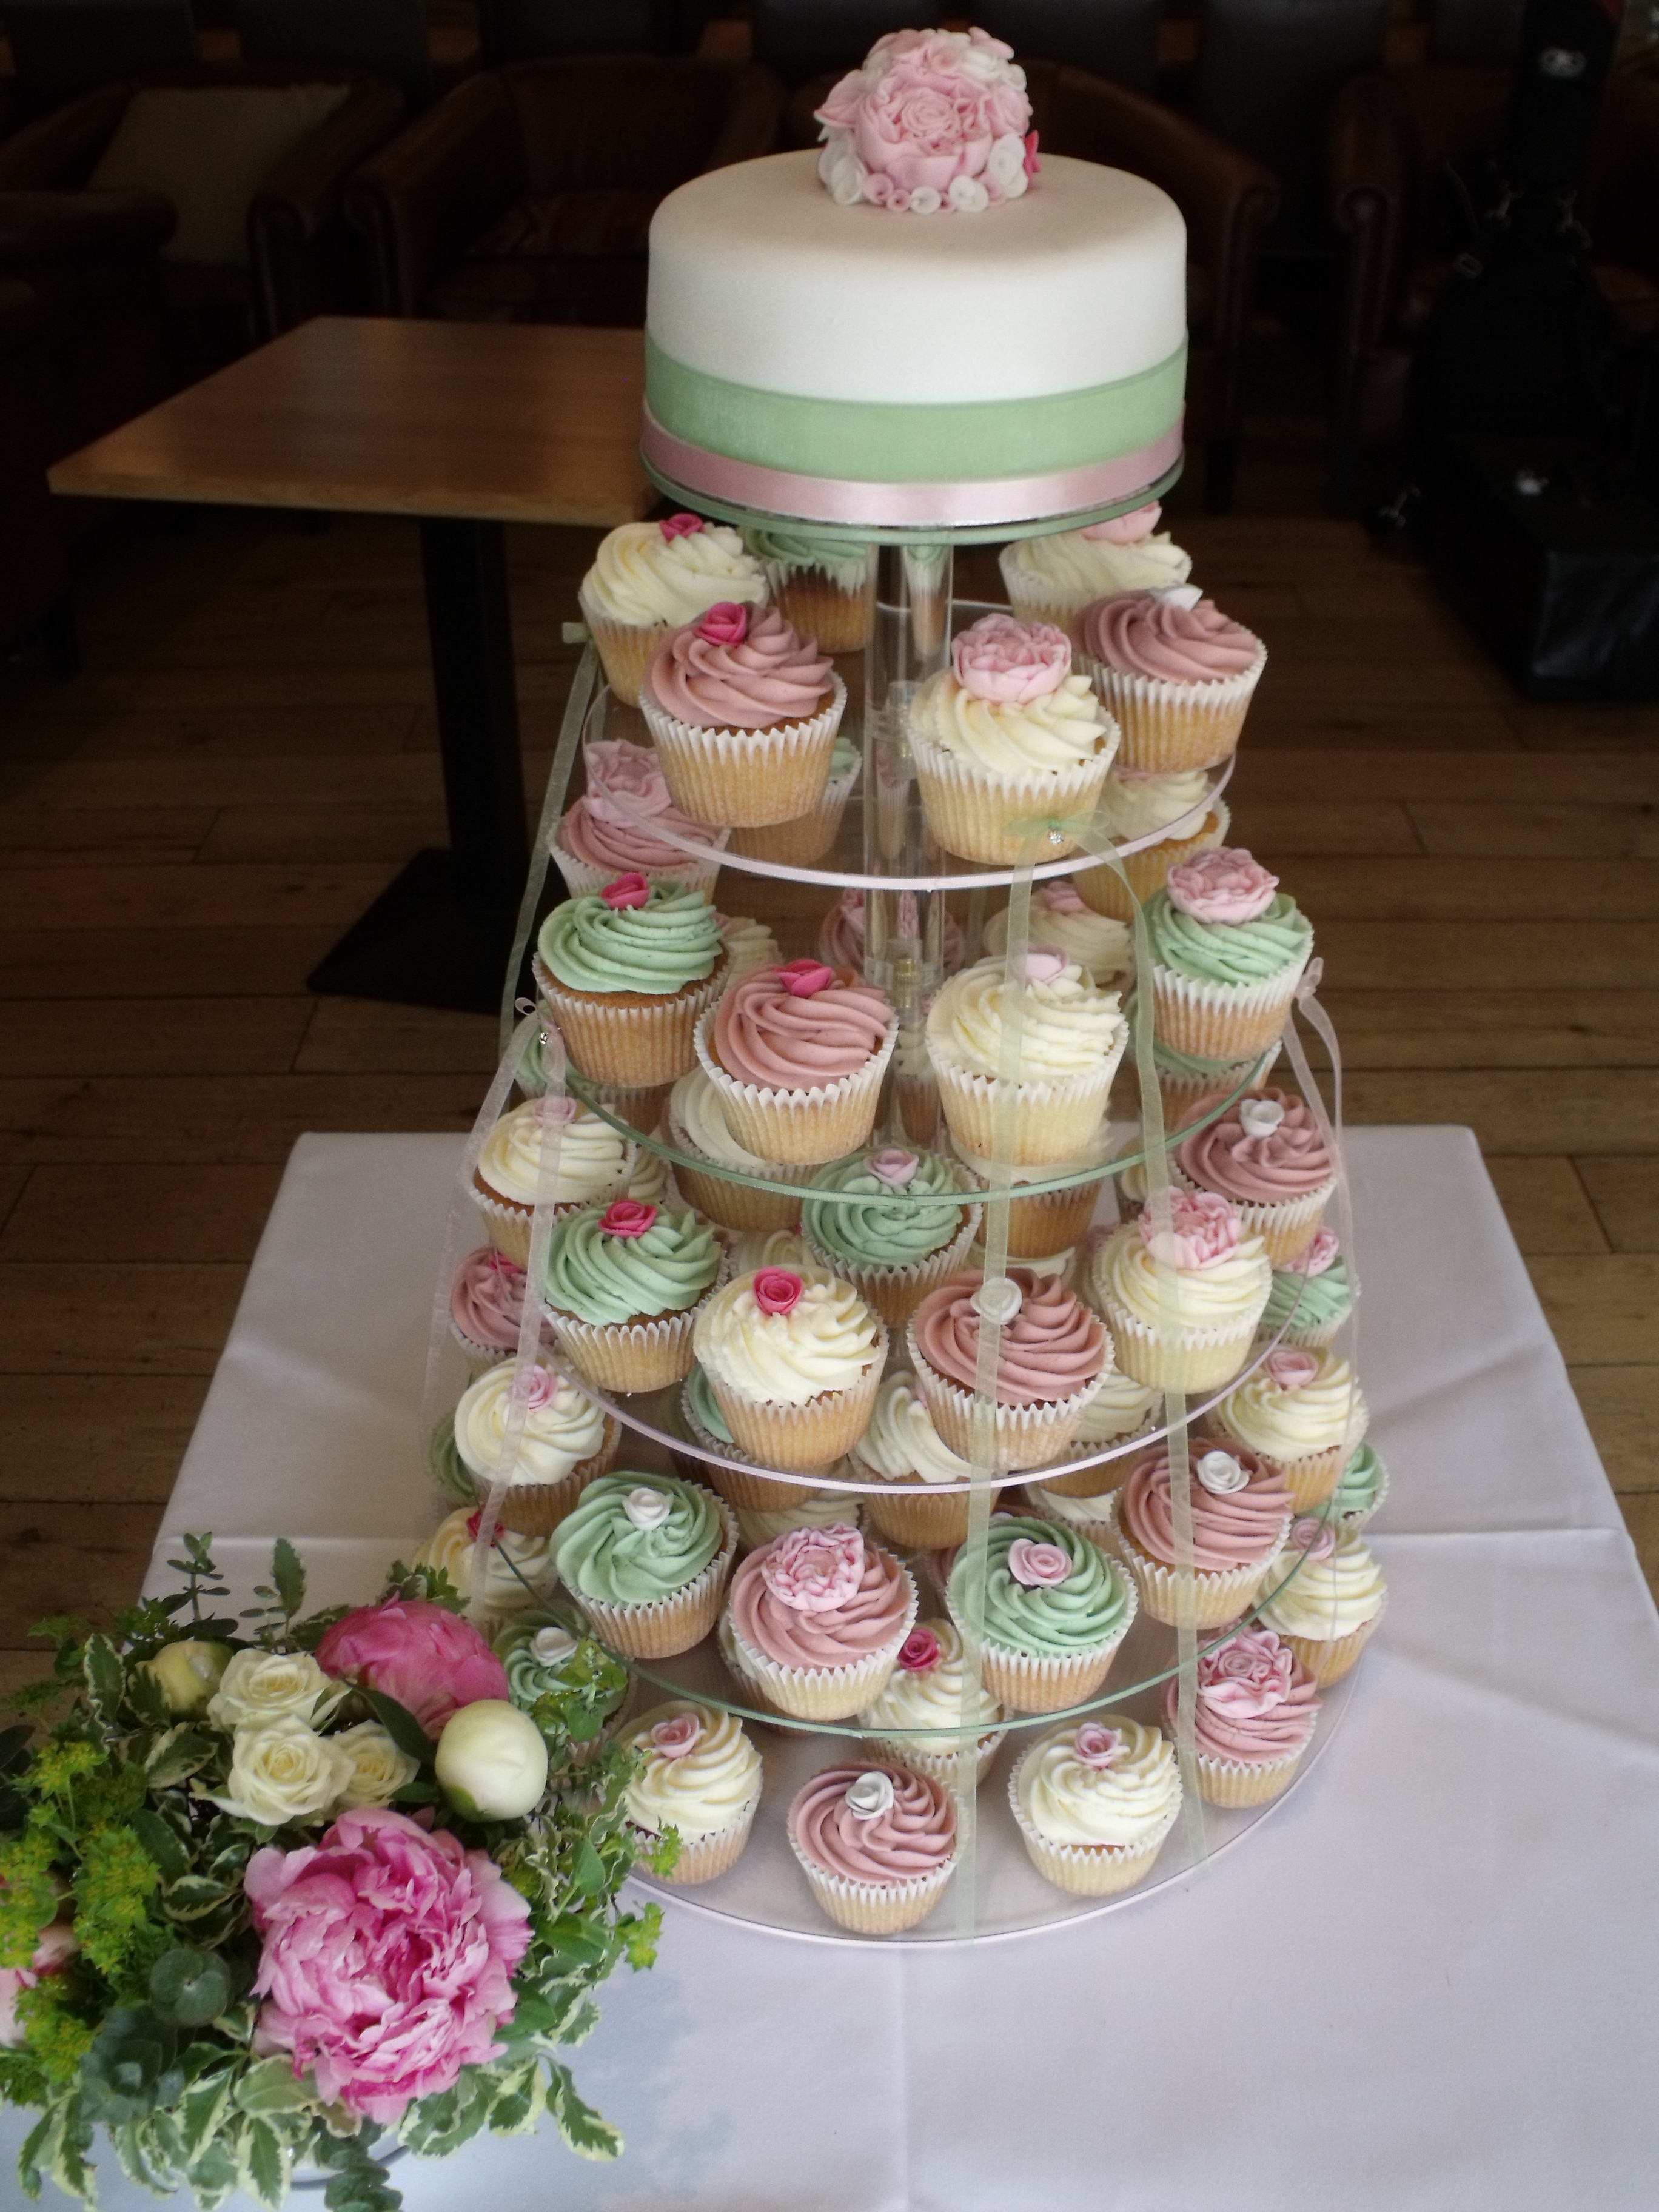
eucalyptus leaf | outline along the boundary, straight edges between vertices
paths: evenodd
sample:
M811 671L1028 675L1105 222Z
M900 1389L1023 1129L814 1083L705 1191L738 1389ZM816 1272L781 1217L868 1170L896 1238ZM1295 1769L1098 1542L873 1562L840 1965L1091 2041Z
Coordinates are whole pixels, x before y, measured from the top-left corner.
M231 1975L224 1961L213 1953L178 1945L162 1954L153 1965L149 1979L150 2000L159 2015L178 2027L203 2026L215 2019L231 1998Z

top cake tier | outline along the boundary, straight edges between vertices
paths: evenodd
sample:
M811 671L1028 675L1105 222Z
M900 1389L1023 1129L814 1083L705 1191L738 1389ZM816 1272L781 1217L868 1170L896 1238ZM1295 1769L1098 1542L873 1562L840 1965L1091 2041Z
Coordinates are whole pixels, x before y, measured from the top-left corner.
M651 225L645 459L672 483L713 501L807 520L901 530L1017 526L1126 501L1165 477L1178 459L1185 356L1185 224L1170 198L1146 180L1091 163L1048 155L1028 192L971 216L898 217L872 205L839 206L823 187L810 150L736 164L699 177L665 199Z

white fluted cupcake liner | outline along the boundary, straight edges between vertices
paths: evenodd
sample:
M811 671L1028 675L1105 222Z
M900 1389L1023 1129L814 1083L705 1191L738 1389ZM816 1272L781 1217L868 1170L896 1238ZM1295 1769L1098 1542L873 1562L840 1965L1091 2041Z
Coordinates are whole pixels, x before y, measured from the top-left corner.
M737 1081L718 1063L712 1048L712 1012L698 1022L694 1038L696 1057L716 1091L729 1131L736 1142L762 1158L793 1165L821 1165L862 1148L872 1133L885 1070L896 1044L896 1017L878 1051L862 1066L832 1084L784 1091Z
M1004 1474L1042 1467L1065 1455L1087 1407L1100 1386L1097 1377L1084 1389L1063 1400L1024 1406L999 1404L994 1407L993 1442L996 1471ZM957 1455L972 1462L975 1455L976 1395L944 1376L927 1360L910 1327L906 1336L908 1361L917 1376L924 1401L939 1437Z
M848 801L863 763L857 761L850 770L829 782L817 805L796 820L758 828L733 830L731 849L740 856L762 858L792 866L808 866L822 858L834 847Z
M562 842L556 830L549 838L549 851L572 897L599 892L622 872L639 872L650 884L674 882L711 900L721 864L720 856L730 834L722 830L701 860L688 851L684 860L669 864L647 866L635 862L599 865L577 857Z
M537 953L532 963L538 988L557 1026L569 1058L580 1073L598 1082L636 1090L672 1084L695 1066L694 1035L700 1018L719 1000L726 982L730 958L722 947L708 977L659 999L641 994L619 994L612 1000L598 994L568 990L558 982Z
M1220 1808L1247 1808L1270 1802L1288 1787L1306 1747L1305 1744L1287 1757L1267 1763L1223 1759L1201 1751L1195 1753L1194 1765L1200 1796L1207 1803Z
M820 805L828 784L831 754L846 703L846 688L839 676L833 676L830 702L809 719L755 731L711 730L688 724L663 711L647 689L639 699L672 799L681 812L704 824L752 829L798 820Z
M939 1492L915 1475L905 1479L887 1478L883 1490L864 1493L866 1509L874 1528L885 1540L902 1547L927 1550L960 1544L968 1535L972 1493L966 1492ZM851 1461L858 1474L876 1477L880 1474L854 1453ZM988 1510L994 1511L1000 1487L992 1491Z
M1127 1025L1114 1049L1097 1066L1078 1075L1048 1080L1022 1080L1018 1084L1013 1128L1013 1166L1061 1168L1090 1156L1106 1111L1112 1081L1127 1045ZM931 1054L941 1106L953 1139L959 1148L981 1162L991 1160L996 1150L998 1086L996 1079L961 1067L939 1051Z
M1274 1632L1322 1689L1332 1686L1353 1668L1382 1617L1385 1607L1381 1607L1371 1620L1342 1637L1328 1639L1308 1638L1278 1629Z
M562 1350L585 1380L599 1388L628 1393L662 1389L684 1379L694 1363L692 1334L697 1315L719 1281L694 1307L681 1312L629 1323L595 1325L554 1308L550 1310L553 1328Z
M915 1621L919 1601L915 1583L907 1570L900 1568L908 1595L902 1628L879 1649L842 1668L791 1668L781 1664L748 1642L726 1613L726 1636L744 1674L759 1688L769 1703L784 1715L805 1720L827 1722L850 1717L879 1697L892 1675L900 1649Z
M736 1553L738 1535L735 1516L723 1501L714 1500L724 1533L720 1552L696 1577L663 1599L641 1604L611 1604L572 1593L598 1638L623 1656L642 1659L671 1657L690 1650L714 1629Z
M715 1489L733 1508L740 1511L775 1511L806 1503L817 1494L817 1486L781 1480L759 1469L753 1474L708 1461L690 1460L685 1463L694 1470L691 1478ZM683 1395L680 1403L680 1414L693 1439L707 1449L728 1457L747 1458L738 1447L721 1442L698 1421Z
M692 1887L714 1880L731 1869L746 1846L761 1798L758 1790L734 1820L702 1836L688 1839L681 1833L680 1850L672 1870L665 1875L653 1875L651 1878L677 1887ZM656 1841L655 1832L639 1828L638 1832Z
M1137 1610L1132 1587L1127 1617L1118 1634L1105 1644L1076 1654L1042 1656L1022 1653L987 1640L981 1646L981 1683L986 1692L1015 1711L1046 1714L1066 1710L1093 1696L1103 1685ZM947 1609L965 1637L967 1632L946 1591Z
M1194 1057L1222 1062L1252 1060L1278 1044L1306 963L1306 955L1278 975L1257 984L1236 986L1203 983L1182 977L1154 962L1151 970L1157 1036L1174 1049Z
M909 739L927 828L947 851L966 860L999 866L1014 866L1029 858L1048 862L1077 848L1077 840L1059 829L1032 842L1030 825L1088 815L1097 805L1118 744L1114 728L1097 756L1072 770L1021 778L996 776L935 744L912 727Z
M881 1763L901 1767L951 1792L956 1787L959 1761L955 1742L946 1731L940 1731L938 1747L932 1747L932 1738L870 1735L862 1739L864 1749ZM1000 1732L978 1736L975 1742L975 1784L982 1785L995 1762L1004 1740Z
M499 1525L515 1534L540 1536L550 1534L575 1507L588 1484L609 1471L618 1455L621 1434L620 1424L608 1413L604 1417L600 1447L556 1483L510 1483L504 1491L498 1513ZM477 1503L485 1504L492 1486L491 1478L467 1467Z
M894 1884L860 1884L834 1876L817 1868L799 1847L792 1828L788 1833L791 1847L807 1879L817 1902L832 1921L852 1932L872 1936L896 1933L915 1925L935 1908L955 1869L956 1853L931 1875Z
M1265 1579L1284 1550L1292 1516L1287 1511L1273 1551L1259 1561L1223 1571L1190 1571L1170 1566L1152 1558L1121 1528L1115 1502L1111 1516L1116 1552L1134 1578L1139 1598L1150 1617L1167 1626L1209 1629L1224 1626L1240 1618L1255 1603Z
M471 1194L490 1244L520 1267L527 1267L533 1224L533 1209L530 1205L503 1198L484 1185L476 1174ZM550 1218L556 1223L591 1205L604 1206L624 1190L637 1158L637 1147L630 1144L625 1147L616 1181L592 1196L551 1206Z
M647 668L659 647L672 635L674 625L665 623L641 626L621 623L600 611L585 592L579 591L579 608L597 650L607 683L618 702L631 708L640 705L640 692Z
M1007 1212L1007 1260L1046 1259L1079 1244L1090 1227L1105 1177L1103 1173L1066 1188L1020 1196L1021 1184L1013 1181ZM958 1158L976 1184L988 1194L992 1186L992 1170L988 1159L957 1145Z
M1121 855L1121 861L1136 900L1143 903L1164 884L1170 868L1225 842L1231 823L1231 811L1224 800L1216 799L1197 830ZM1106 863L1077 872L1072 883L1085 903L1097 914L1129 924L1133 921L1133 907L1115 870Z
M872 577L849 592L842 588L827 571L763 560L771 605L781 612L799 637L814 641L820 652L832 656L862 651L868 641L874 607L874 584Z
M799 1405L744 1397L710 1364L708 1370L715 1397L737 1444L762 1467L807 1474L827 1468L848 1453L866 1427L884 1368L889 1339L885 1326L878 1322L879 1336L866 1365L857 1382L844 1390L823 1393Z
M1115 1894L1133 1887L1148 1875L1180 1814L1180 1798L1150 1836L1133 1844L1087 1846L1054 1843L1043 1837L1027 1817L1018 1796L1018 1780L1025 1761L1038 1747L1034 1745L1022 1756L1011 1774L1008 1785L1011 1809L1033 1866L1052 1885L1072 1894L1095 1896Z
M1250 702L1267 661L1267 650L1258 643L1257 657L1251 668L1235 677L1188 684L1124 673L1085 656L1079 658L1100 699L1122 731L1121 766L1139 771L1169 774L1216 766L1229 758L1236 749Z
M735 1642L728 1610L723 1608L716 1623L715 1639L721 1658L738 1692L741 1701L775 1721L781 1728L785 1726L783 1717L777 1714L760 1682L747 1671Z
M849 1283L891 1328L902 1328L928 1294L961 1269L977 1237L982 1209L965 1200L966 1223L949 1244L925 1259L902 1267L863 1267L846 1260L805 1233L807 1248L841 1279Z
M1157 1080L1166 1131L1176 1130L1200 1100L1231 1094L1252 1076L1261 1073L1261 1055L1255 1055L1243 1060L1220 1064L1213 1073L1194 1075L1175 1073L1160 1067L1157 1071Z
M676 1181L686 1200L713 1222L736 1232L793 1231L799 1226L800 1206L799 1190L763 1189L707 1172L695 1163L707 1160L671 1113L667 1127L668 1139L678 1156L674 1164ZM799 1186L811 1181L811 1167L766 1161L765 1169L781 1182Z
M1087 599L1066 596L1018 574L1011 574L1000 557L999 564L1011 609L1017 620L1030 623L1046 623L1069 632L1073 620L1091 601Z
M1260 1308L1229 1328L1181 1328L1170 1336L1127 1311L1102 1287L1097 1290L1098 1304L1113 1332L1116 1365L1133 1380L1148 1387L1193 1395L1219 1389L1237 1375L1250 1354Z
M1304 1252L1315 1238L1337 1186L1333 1176L1309 1192L1271 1204L1230 1200L1238 1216L1243 1235L1260 1237L1272 1266L1281 1268ZM1205 1188L1171 1157L1170 1164L1173 1180L1192 1193Z

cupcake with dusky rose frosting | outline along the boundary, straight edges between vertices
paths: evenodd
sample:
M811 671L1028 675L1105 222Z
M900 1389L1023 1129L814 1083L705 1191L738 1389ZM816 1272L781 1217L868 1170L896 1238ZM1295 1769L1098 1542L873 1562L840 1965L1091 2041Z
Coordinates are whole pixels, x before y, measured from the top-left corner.
M683 512L658 521L624 524L607 533L580 586L579 601L612 691L624 706L636 707L647 667L670 632L696 621L716 603L763 604L768 594L761 565L744 549L738 532Z
M849 969L860 975L865 969L866 896L862 888L850 887L842 893L820 924L817 944L818 957L833 969ZM947 911L942 921L942 965L947 975L961 967L964 955L964 940L960 924ZM914 892L898 894L897 934L915 938L920 934L920 919Z
M1042 1278L1018 1267L989 1280L980 1272L963 1273L928 1295L908 1326L908 1357L933 1425L945 1443L962 1456L980 1462L977 1398L981 1336L988 1323L998 1324L989 1449L999 1473L1037 1467L1065 1456L1086 1407L1113 1362L1112 1343L1099 1319L1054 1276Z
M955 1789L963 1729L969 1731L975 1757L976 1781L982 1784L1001 1747L1005 1708L981 1686L969 1702L963 1642L955 1624L943 1618L921 1622L906 1638L885 1690L857 1716L867 1752L875 1758L931 1779L948 1790Z
M885 1377L878 1391L868 1424L849 1456L848 1466L856 1475L878 1478L886 1487L866 1495L866 1511L876 1530L890 1541L908 1547L930 1548L962 1542L968 1534L970 1501L969 1492L939 1487L974 1480L972 1465L945 1444L918 1390L915 1375L902 1367Z
M1154 591L1185 584L1191 572L1192 557L1158 527L1163 510L1155 502L1084 529L1054 532L1014 541L1002 549L998 561L1014 612L1023 620L1069 629L1083 609L1092 602L1121 592Z
M690 1887L714 1879L734 1865L747 1842L763 1785L760 1755L734 1716L690 1699L676 1699L651 1708L631 1723L622 1738L626 1747L638 1755L639 1765L625 1787L623 1802L630 1824L654 1840L672 1827L680 1840L672 1870L657 1877L676 1887Z
M621 1433L617 1419L550 1369L534 1364L518 1376L514 1361L507 1360L478 1377L460 1397L453 1418L454 1446L480 1505L485 1501L498 1474L507 1485L499 1509L501 1525L519 1534L546 1534L573 1509L587 1482L607 1471L617 1455ZM508 1424L516 1417L521 1425L515 1452L503 1467Z
M666 1657L689 1650L713 1630L737 1547L736 1522L728 1507L706 1490L672 1476L619 1471L592 1481L555 1534L552 1550L558 1574L599 1639L623 1656L640 1658Z
M1170 870L1165 886L1147 902L1146 915L1152 964L1150 979L1158 1035L1179 1051L1229 1062L1248 1058L1276 1047L1313 947L1312 926L1273 876L1243 848L1212 848Z
M1246 1445L1279 1473L1298 1511L1307 1511L1329 1498L1340 1472L1364 1439L1369 1419L1368 1407L1348 1363L1333 1352L1279 1346L1213 1408L1213 1421L1224 1434Z
M1218 1389L1243 1367L1271 1287L1272 1270L1258 1238L1243 1237L1235 1208L1213 1193L1190 1194L1172 1187L1167 1195L1168 1224L1160 1228L1161 1208L1152 1205L1106 1240L1091 1261L1086 1295L1111 1326L1118 1366L1138 1382L1159 1389L1198 1393Z
M1235 1204L1244 1233L1260 1236L1269 1260L1276 1268L1290 1264L1311 1246L1336 1184L1334 1161L1315 1118L1303 1099L1275 1087L1237 1098L1222 1115L1181 1139L1172 1152L1175 1171L1190 1188L1218 1192Z
M517 1351L523 1318L526 1278L526 1270L492 1245L485 1245L463 1256L452 1283L450 1306L452 1334L475 1373L496 1364L505 1355ZM544 1319L538 1334L543 1346L551 1343L550 1331Z
M729 959L714 910L706 899L671 878L651 884L635 872L556 907L540 927L532 966L537 985L576 1068L598 1082L641 1088L671 1083L695 1063L693 1036L697 1019L725 988Z
M489 1633L510 1617L540 1605L555 1580L551 1535L520 1534L497 1524L487 1557L482 1599L483 1626ZM415 1553L411 1564L416 1569L437 1569L470 1603L474 1595L474 1571L482 1509L476 1504L463 1504L446 1516Z
M1030 905L1028 938L1031 950L1058 953L1066 963L1076 963L1097 988L1108 988L1126 980L1133 969L1133 941L1127 927L1085 904L1072 882L1060 878L1033 884ZM1008 946L1009 913L1006 907L988 919L981 936L985 955L1001 961Z
M677 1153L677 1178L687 1199L711 1220L734 1231L791 1230L799 1223L800 1200L799 1191L757 1187L756 1182L734 1181L704 1170L724 1167L739 1175L776 1183L804 1183L811 1170L765 1159L738 1141L731 1132L721 1098L701 1066L681 1077L671 1092L666 1115L668 1137Z
M871 1136L882 1082L896 1037L896 1013L883 994L814 961L803 959L755 971L736 981L698 1026L696 1057L714 1090L732 1136L760 1157L792 1164L820 1164L859 1149Z
M728 1282L700 1312L694 1334L695 1354L706 1371L717 1403L737 1443L762 1467L810 1474L841 1459L863 1432L887 1358L888 1334L880 1318L850 1285L838 1279L767 1267Z
M846 687L813 641L799 637L780 611L732 604L718 605L665 641L651 661L640 699L674 803L696 820L748 829L795 821L820 805L829 783L833 749L846 701Z
M999 1113L1009 1122L1002 1156L1019 1166L1067 1164L1085 1157L1097 1139L1114 1074L1127 1046L1127 1033L1115 992L1099 990L1080 966L1055 952L1032 950L1024 955L1016 975L1008 974L1001 959L982 960L942 984L927 1015L926 1038L945 1119L958 1149L981 1163L998 1155ZM1012 1111L1001 1085L1005 1032L1012 991L1019 994L1020 1023Z
M1258 1617L1261 1625L1274 1630L1319 1687L1328 1687L1352 1669L1383 1613L1388 1593L1382 1572L1368 1549L1354 1535L1340 1534L1324 1521L1308 1516L1293 1523L1290 1542L1269 1577Z
M896 1766L848 1765L822 1771L803 1787L789 1807L787 1833L792 1848L819 1905L835 1923L862 1935L890 1935L914 1926L933 1911L957 1863L954 1800L939 1783Z
M572 896L596 892L620 875L637 872L652 883L671 878L706 898L711 898L727 832L693 820L675 808L654 751L619 739L590 743L584 755L588 789L566 811L550 840L550 851Z
M1220 1807L1245 1807L1268 1802L1286 1789L1314 1733L1321 1702L1311 1675L1273 1630L1258 1625L1240 1628L1228 1641L1198 1655L1193 1729L1194 1764L1200 1793L1206 1802ZM1176 1731L1178 1683L1171 1679L1164 1694L1165 1727L1173 1739Z
M1136 1593L1123 1567L1066 1524L1027 1516L996 1514L989 1523L981 1587L976 1580L978 1564L969 1547L958 1552L949 1570L945 1595L946 1610L963 1634L979 1633L983 1685L1000 1700L1019 1711L1040 1712L1060 1711L1093 1695L1102 1685L1137 1612Z
M1030 1745L1009 1777L1010 1803L1031 1863L1046 1881L1070 1893L1093 1896L1113 1894L1133 1887L1149 1873L1180 1812L1182 1789L1173 1747L1161 1732L1118 1713L1107 1713L1051 1731Z
M1071 642L1061 629L994 613L982 617L951 641L950 665L921 684L909 705L908 732L925 819L941 846L963 858L997 866L1058 858L1078 842L1066 824L1092 811L1118 744L1117 730L1084 677L1073 674Z
M556 1227L548 1252L546 1295L554 1331L570 1361L592 1384L625 1392L659 1389L683 1379L691 1365L693 1330L698 1310L721 1276L725 1254L711 1227L688 1208L680 1212L625 1199L571 1216Z
M738 1510L775 1510L803 1504L822 1494L810 1486L787 1480L763 1468L735 1442L705 1367L696 1362L685 1380L679 1401L680 1415L690 1440L703 1450L719 1455L716 1460L676 1455L676 1464L687 1479L706 1482Z
M1322 1226L1302 1253L1275 1268L1273 1287L1259 1326L1262 1336L1280 1339L1288 1346L1320 1351L1330 1345L1353 1310L1353 1287L1334 1231Z
M1079 871L1073 880L1079 897L1091 910L1128 924L1133 919L1133 908L1124 883L1141 903L1165 882L1169 867L1226 842L1231 811L1224 799L1206 800L1216 777L1213 769L1164 774L1125 768L1119 761L1109 776L1098 809L1117 847L1133 843L1138 849L1118 852L1123 875L1107 863Z
M978 1232L982 1209L969 1202L954 1166L939 1155L891 1146L849 1157L817 1170L804 1199L800 1225L808 1245L834 1273L850 1283L892 1328L902 1326L926 1295L963 1262Z
M1083 665L1091 671L1102 703L1122 732L1121 763L1125 768L1167 774L1219 764L1232 755L1267 656L1262 642L1190 586L1182 585L1169 592L1127 593L1097 601L1079 615L1074 626Z
M623 1190L637 1160L637 1146L632 1140L573 1098L560 1095L533 1097L501 1117L487 1132L474 1172L471 1194L493 1246L521 1268L528 1262L535 1206L544 1197L556 1218L585 1206L603 1202Z
M824 1722L848 1717L880 1694L915 1620L918 1599L915 1582L899 1560L847 1522L793 1531L749 1553L732 1577L727 1607L727 1631L742 1673L760 1686L771 1706L793 1717Z
M1170 1626L1220 1627L1248 1611L1285 1544L1292 1518L1291 1503L1283 1481L1249 1449L1224 1439L1194 1433L1188 1441L1188 1492L1191 1537L1190 1559L1185 1559L1176 1529L1171 1463L1166 1442L1151 1447L1131 1462L1114 1508L1117 1543L1149 1615Z

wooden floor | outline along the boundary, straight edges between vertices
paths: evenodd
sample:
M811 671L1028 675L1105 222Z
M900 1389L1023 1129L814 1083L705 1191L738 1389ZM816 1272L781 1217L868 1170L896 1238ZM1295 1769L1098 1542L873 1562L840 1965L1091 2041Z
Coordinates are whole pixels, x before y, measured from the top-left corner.
M60 1606L102 1615L133 1595L289 1146L304 1129L465 1128L495 1055L489 1021L307 996L302 978L330 943L442 821L413 529L399 522L344 521L310 536L291 520L216 513L185 535L128 526L93 550L81 586L87 673L59 684L25 659L0 668L0 1397L1 1672L21 1674L29 1623ZM1353 1121L1469 1123L1478 1134L1653 1582L1659 1554L1659 711L1520 702L1440 605L1424 576L1317 511L1316 428L1269 422L1257 431L1237 514L1176 518L1204 586L1272 647L1233 787L1237 836L1266 856L1312 914L1347 1057ZM559 638L592 541L587 533L522 531L512 544L528 776L537 798L574 656ZM989 586L969 562L963 591Z

